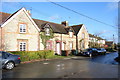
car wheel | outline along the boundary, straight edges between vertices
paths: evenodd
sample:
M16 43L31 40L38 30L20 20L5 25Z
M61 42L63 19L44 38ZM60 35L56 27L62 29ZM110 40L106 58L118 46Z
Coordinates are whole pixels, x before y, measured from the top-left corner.
M14 63L12 62L8 62L5 66L6 69L10 70L14 68Z

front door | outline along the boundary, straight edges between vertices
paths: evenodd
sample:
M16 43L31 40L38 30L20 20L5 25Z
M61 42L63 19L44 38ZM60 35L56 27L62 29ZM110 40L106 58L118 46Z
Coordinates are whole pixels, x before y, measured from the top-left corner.
M56 51L59 56L61 53L60 47L60 43L56 43Z
M71 51L73 47L73 43L71 41L70 43L69 47L70 45L70 49Z
M65 44L66 43L62 42L62 50L65 50Z

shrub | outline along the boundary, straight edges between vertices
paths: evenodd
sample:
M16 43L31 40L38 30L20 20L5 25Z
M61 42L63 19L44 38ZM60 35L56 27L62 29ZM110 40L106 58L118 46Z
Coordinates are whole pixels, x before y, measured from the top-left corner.
M48 50L44 50L42 51L10 51L10 53L18 55L20 55L21 59L22 62L27 61L39 59L48 59L54 56L54 51Z
M116 51L112 48L107 48L105 49L109 52L113 52Z

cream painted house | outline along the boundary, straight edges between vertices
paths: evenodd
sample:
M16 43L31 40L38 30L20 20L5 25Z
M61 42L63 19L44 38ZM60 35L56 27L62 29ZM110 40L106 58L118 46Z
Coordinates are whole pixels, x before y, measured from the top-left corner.
M87 30L84 24L69 26L67 21L65 21L60 24L55 23L41 20L31 18L30 13L29 14L25 8L23 8L19 10L12 14L11 14L0 12L1 15L0 16L2 20L0 20L1 21L0 32L0 46L1 44L0 50L9 51L35 51L48 49L49 50L54 50L57 54L61 55L61 50L80 50L88 48L89 40L89 35ZM54 37L47 40L45 44L43 42L43 37L42 39L40 33L44 33L44 36L50 36L52 33L54 36Z

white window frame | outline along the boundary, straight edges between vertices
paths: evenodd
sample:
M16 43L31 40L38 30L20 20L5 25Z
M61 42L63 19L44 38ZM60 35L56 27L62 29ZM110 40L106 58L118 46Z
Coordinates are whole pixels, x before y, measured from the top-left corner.
M85 37L85 33L82 33L82 39L86 38Z
M45 35L50 36L50 29L49 28L45 28Z
M19 42L19 50L22 51L26 51L26 42Z
M69 42L70 50L74 49L73 48L73 42Z
M73 37L73 32L69 32L69 37Z
M26 24L19 24L19 32L22 33L26 33Z
M47 42L46 45L46 47L49 51L50 47L50 42Z

